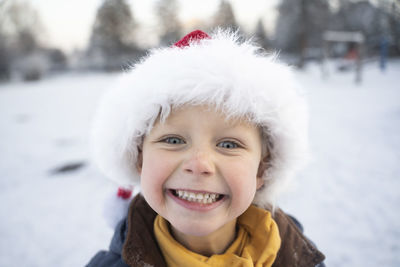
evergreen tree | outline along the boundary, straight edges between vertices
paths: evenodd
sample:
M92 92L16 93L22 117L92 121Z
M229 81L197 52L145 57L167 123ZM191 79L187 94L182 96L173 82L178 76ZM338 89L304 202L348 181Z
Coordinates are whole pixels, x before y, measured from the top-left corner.
M256 29L255 32L255 37L258 44L266 50L272 47L270 47L270 42L265 30L262 20L263 19L259 19L257 23Z
M176 0L159 0L156 4L156 13L158 17L159 21L160 29L160 41L161 45L169 45L177 41L181 36L181 26L177 16L178 9L178 5Z
M130 61L139 52L134 42L134 36L135 22L129 6L124 0L104 0L97 13L92 31L88 53L91 59L92 65L109 70L120 69Z
M231 4L227 1L225 0L221 0L217 13L215 14L213 26L216 27L229 28L235 30L239 28L237 24Z

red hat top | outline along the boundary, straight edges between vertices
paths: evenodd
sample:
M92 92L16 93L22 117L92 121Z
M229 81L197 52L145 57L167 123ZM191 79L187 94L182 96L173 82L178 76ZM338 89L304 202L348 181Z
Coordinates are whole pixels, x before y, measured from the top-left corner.
M206 33L200 30L195 30L186 35L181 39L174 44L173 46L175 46L181 48L188 46L193 42L195 41L199 41L203 39L211 39L211 37Z

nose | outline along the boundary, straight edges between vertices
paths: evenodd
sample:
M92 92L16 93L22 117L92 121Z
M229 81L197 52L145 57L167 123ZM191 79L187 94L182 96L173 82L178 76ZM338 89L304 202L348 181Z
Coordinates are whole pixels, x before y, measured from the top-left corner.
M184 172L198 176L209 176L213 175L215 171L215 167L211 158L211 156L209 152L203 151L195 151L189 155L188 159L184 162L183 167Z

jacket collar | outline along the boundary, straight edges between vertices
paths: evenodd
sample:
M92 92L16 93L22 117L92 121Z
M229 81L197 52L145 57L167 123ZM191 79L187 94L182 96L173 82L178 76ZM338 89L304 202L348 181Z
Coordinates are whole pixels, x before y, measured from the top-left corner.
M302 232L301 226L297 226L292 218L287 215L281 210L277 209L274 213L273 217L278 226L281 238L281 247L279 251L276 259L273 265L274 266L308 267L317 265L322 262L326 257L319 251L317 249L312 242L305 237Z
M154 221L157 214L150 207L141 195L139 193L132 201L129 210L127 220L127 230L122 251L122 259L130 266L158 266L162 267L166 265L164 258L154 235L153 226Z
M123 260L130 266L166 266L165 260L154 236L153 225L156 214L151 208L140 194L133 199L129 209L127 219L123 222L113 238L113 244L115 241L115 249L121 251ZM316 249L314 245L302 234L300 230L289 216L285 214L282 210L278 209L274 213L273 217L278 226L282 242L276 259L272 267L282 267L286 266L297 267L306 267L315 266L324 260L324 255Z

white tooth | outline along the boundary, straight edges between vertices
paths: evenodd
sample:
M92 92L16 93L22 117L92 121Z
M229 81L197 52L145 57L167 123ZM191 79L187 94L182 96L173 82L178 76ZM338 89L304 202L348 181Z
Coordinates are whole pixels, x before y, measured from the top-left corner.
M183 196L185 197L189 197L189 195L185 190Z
M212 203L214 201L210 198L208 198L207 201L208 203Z
M204 198L207 198L205 199L209 198L209 194L207 192L204 196Z
M216 199L215 198L216 195L213 193L210 195L212 199Z
M193 193L191 193L189 194L190 198L196 198L196 195Z
M178 190L178 194L180 198L181 197L183 196L183 192L180 190Z
M207 204L208 200L207 198L204 198L202 201L203 204Z
M200 194L200 193L196 195L197 199L202 200L203 198L203 194Z

